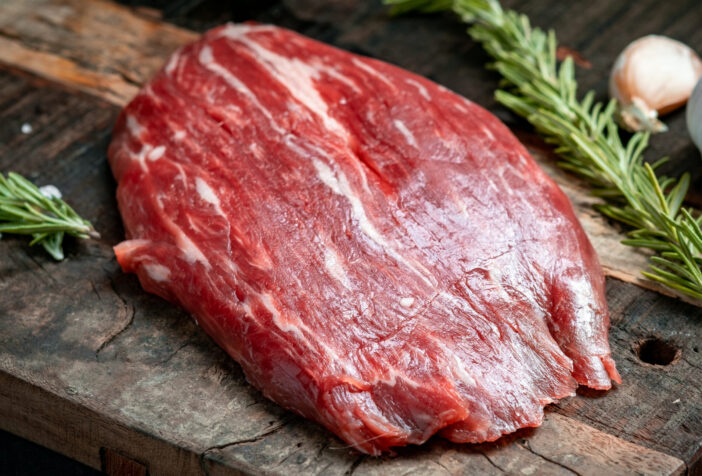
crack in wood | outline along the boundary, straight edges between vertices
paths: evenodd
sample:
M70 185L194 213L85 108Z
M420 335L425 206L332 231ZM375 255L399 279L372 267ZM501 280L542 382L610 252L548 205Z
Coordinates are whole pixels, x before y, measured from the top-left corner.
M286 456L272 467L271 469L273 469L278 467L282 465L288 460L292 457L298 454L303 450L300 449L296 449L296 450Z
M691 367L698 370L702 370L702 367L694 363L690 360L686 357L688 356L683 355L681 358L681 360L688 364Z
M357 469L368 457L368 455L363 454L361 455L355 459L349 468L344 474L344 476L352 476Z
M0 36L4 37L11 40L19 40L21 41L23 39L21 35L8 31L5 29L0 28Z
M206 456L208 450L204 451L198 455L197 459L200 464L200 468L205 476L210 476L210 471L207 467L207 465L205 462L205 454Z
M177 354L183 349L188 346L192 344L193 343L189 341L182 344L172 352L166 358L161 360L157 362L157 365L163 365L167 363Z
M129 328L133 323L135 318L136 310L133 304L128 303L120 294L116 289L114 285L114 282L111 278L109 281L111 290L122 304L122 308L126 310L128 317L126 324L119 329L118 331L112 334L99 345L95 352L95 356L96 360L99 360L99 354L109 345L113 342Z
M574 474L577 476L583 476L582 474L575 470L563 464L558 461L548 457L532 449L528 441L526 441L521 445L518 441L516 444L521 447L525 449L536 456L548 462L560 467L564 469L570 473Z
M198 458L199 464L205 476L210 476L210 473L205 461L205 457L207 453L208 450L205 450L205 451L199 454Z
M327 440L320 448L317 452L315 456L315 459L319 460L326 449L329 448L330 444L331 444L331 440Z
M51 287L54 287L54 285L58 284L58 281L52 276L50 272L46 270L40 261L30 254L28 254L29 259L30 259L35 265L46 277L51 284Z
M294 418L285 418L279 422L279 424L253 437L236 441L212 446L201 452L198 456L200 466L206 476L209 476L209 470L207 467L206 460L209 454L213 452L240 445L258 442L267 437L279 431L288 424Z
M475 452L482 455L490 464L501 472L505 473L508 471L506 471L497 464L488 456L486 452L474 448Z
M95 354L96 360L98 360L100 352L102 351L109 345L129 328L133 323L135 315L135 309L133 306L129 306L130 311L129 315L130 315L128 322L119 330L111 335L96 349Z
M279 431L287 425L294 418L285 418L280 421L279 424L253 437L236 441L213 446L206 449L203 454L217 450L222 450L231 447L246 444L254 443L260 441L265 438Z
M94 282L91 281L90 283L92 290L100 302L102 299L94 283Z
M444 464L439 461L433 461L433 463L442 468L447 474L452 475L453 475L453 471L452 473Z
M111 71L119 77L126 83L135 87L140 88L143 86L143 81L138 80L129 76L128 73L120 69L111 69Z

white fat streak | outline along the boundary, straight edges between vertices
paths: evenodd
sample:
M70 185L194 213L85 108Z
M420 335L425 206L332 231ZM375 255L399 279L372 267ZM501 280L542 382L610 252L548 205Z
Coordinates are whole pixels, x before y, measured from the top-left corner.
M485 135L491 140L495 140L495 138L491 131L486 127L483 125L481 125L481 128Z
M455 102L454 105L454 107L463 113L468 113L469 111L466 107L461 104L457 102Z
M403 297L405 298L401 298L400 301L401 306L408 308L409 308L414 304L415 300L415 298L411 297Z
M505 177L506 168L504 166L499 168L498 169L497 175L499 176L501 182L502 182L504 189L510 196L514 195L514 192L511 185L510 185Z
M307 142L304 147L296 143L296 137L290 134L288 134L284 139L285 144L291 149L303 158L309 158L311 152L320 157L325 157L329 155L329 153L312 143L311 142ZM366 173L360 162L360 159L356 158L353 162L355 167L358 172L359 177L361 177L364 190L370 193L368 185ZM354 153L349 149L348 152L351 156Z
M443 352L442 352L452 373L456 379L469 386L474 387L476 386L476 380L468 371L466 366L459 358L455 351L450 350L443 341L432 336L430 336L432 340Z
M396 118L393 122L395 126L400 132L403 136L409 145L414 146L412 147L418 148L417 141L412 133L407 127L404 122Z
M147 168L145 160L146 158L151 152L154 148L149 144L143 144L139 152L132 156L133 160L138 162L143 172L147 172Z
M258 295L259 300L272 316L274 324L280 329L286 332L291 332L297 334L304 339L305 337L297 326L296 326L284 321L280 313L274 303L271 295L267 293L262 293Z
M390 247L383 237L368 219L362 203L360 199L353 191L345 175L339 171L338 180L330 168L325 163L313 158L312 161L320 180L337 194L341 195L348 199L352 208L352 213L362 232L387 253L399 262L403 263L411 269L426 283L432 287L436 284L426 276L432 276L421 264L414 265ZM416 266L420 266L421 270L418 270Z
M176 243L178 247L182 252L186 261L189 263L200 262L208 269L212 267L209 261L199 248L195 244L179 227L173 223L175 234Z
M498 294L505 302L512 302L513 299L502 284L504 277L503 273L501 269L497 267L489 267L488 272L490 279L493 283Z
M597 327L595 320L596 313L593 311L596 300L591 282L586 276L578 274L578 276L572 277L565 279L563 284L569 295L571 302L570 307L575 310L575 320L577 321L578 339L582 339L582 342L589 342L596 339Z
M474 103L468 99L460 95L458 95L458 96L462 101L464 105L468 107L468 108L462 106L460 103L456 102L455 105L461 107L459 107L463 112L467 112L469 108L473 107ZM452 92L447 89L440 86L443 90L447 92Z
M332 67L327 67L321 63L319 63L314 65L319 71L323 72L332 78L347 85L353 89L356 93L361 93L362 91L356 83ZM341 101L343 105L346 103L346 99L343 97Z
M311 331L305 324L298 320L294 323L288 321L286 322L276 306L272 296L268 293L264 292L259 294L254 294L268 311L271 315L274 323L281 331L294 334L297 337L311 350L321 347L328 356L329 362L333 362L343 368L348 374L358 378L358 373L354 366L349 365L348 359L343 358L327 344L319 339L315 340L315 346L306 335L312 335ZM250 306L248 304L245 309L249 315L253 316Z
M406 82L411 85L415 87L419 92L421 96L427 100L431 100L431 97L428 92L426 88L418 82L414 80L410 79L406 79Z
M383 75L360 59L353 56L352 61L355 66L364 71L368 74L378 79L383 82L391 88L395 88L394 84L393 84Z
M164 154L166 150L165 146L161 145L161 146L156 147L150 151L149 152L146 157L149 161L155 161L161 158Z
M263 159L263 150L257 143L253 142L249 144L249 149L252 154L259 160Z
M337 252L330 247L324 245L324 261L325 267L331 276L341 283L346 289L351 289L351 284L347 274L347 272L341 261Z
M167 75L172 76L174 71L177 67L180 60L180 52L177 52L172 55L167 64L165 68L165 71Z
M135 117L131 115L126 115L126 127L129 134L136 138L139 138L143 131L143 127Z
M298 321L297 325L284 319L283 317L276 307L270 294L264 293L258 296L264 307L272 314L273 322L281 331L293 334L304 343L308 348L313 349L314 347L303 331L303 329L309 331L309 330L305 325Z
M149 277L155 281L160 282L168 281L170 276L170 269L160 264L152 263L144 264L143 267Z
M276 27L269 25L264 25L241 23L233 24L235 23L227 23L218 36L220 37L237 38L252 32L257 32L274 31Z
M303 146L297 143L297 137L291 134L287 134L283 140L285 144L302 158L307 158L311 155L315 155L319 157L325 157L329 155L329 153L320 147L309 141L305 142Z
M414 388L418 388L423 385L415 380L409 378L406 372L399 373L395 368L391 368L386 372L388 373L381 378L378 378L369 383L374 386L380 383L390 386L396 386L398 378L410 386Z
M295 58L289 58L279 55L264 47L255 41L245 36L240 35L234 38L248 47L269 70L274 78L284 85L295 98L321 119L327 129L346 139L348 133L344 127L335 119L329 115L327 103L323 100L316 87L314 81L319 75L319 70Z
M213 52L210 46L207 45L202 48L198 58L200 63L207 69L224 80L230 86L235 90L241 93L249 99L265 116L269 121L273 129L280 133L285 132L275 122L269 110L264 107L252 91L240 80L228 70L214 60Z
M175 132L173 137L175 141L180 141L185 138L186 134L184 130L179 130Z
M220 201L218 197L212 188L200 177L196 177L195 181L196 183L196 190L201 199L211 204L218 212L218 213L224 215L220 205Z
M177 178L180 179L183 184L187 184L187 176L185 171L181 164L174 162L173 165L178 169L178 173L176 175Z
M452 369L454 374L465 384L472 387L476 387L476 382L473 376L467 372L467 368L454 352L448 352L447 357L453 361Z

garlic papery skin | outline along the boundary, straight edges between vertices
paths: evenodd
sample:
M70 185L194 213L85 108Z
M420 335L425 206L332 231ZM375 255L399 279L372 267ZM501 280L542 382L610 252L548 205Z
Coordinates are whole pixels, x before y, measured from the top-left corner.
M693 50L683 43L664 36L650 35L634 41L625 48L616 60L611 73L609 86L611 97L617 99L619 106L618 112L620 121L625 128L634 131L662 132L668 128L657 118L685 104L698 80L702 75L702 60Z
M702 152L702 80L699 80L692 93L687 105L686 116L687 127L692 140L699 150Z

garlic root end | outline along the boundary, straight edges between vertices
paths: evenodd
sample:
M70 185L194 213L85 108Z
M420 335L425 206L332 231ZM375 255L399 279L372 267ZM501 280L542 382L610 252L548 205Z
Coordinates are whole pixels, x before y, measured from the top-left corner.
M658 115L656 111L649 108L641 101L634 100L632 103L625 106L619 105L617 117L618 121L622 127L631 132L646 131L644 132L657 133L664 132L668 130L667 126L663 122L658 119Z

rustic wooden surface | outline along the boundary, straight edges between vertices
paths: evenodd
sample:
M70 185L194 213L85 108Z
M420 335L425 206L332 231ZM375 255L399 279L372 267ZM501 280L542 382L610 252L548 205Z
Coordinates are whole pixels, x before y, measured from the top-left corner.
M0 72L0 171L17 170L41 184L55 183L80 213L94 222L104 237L98 242L68 243L66 262L55 264L37 249L28 249L25 240L5 237L0 242L0 427L48 446L96 468L131 460L157 475L180 471L232 474L233 469L248 473L399 474L411 471L441 474L482 473L563 474L630 473L669 474L700 471L702 432L702 360L699 351L702 309L609 278L608 295L613 321L611 344L625 383L607 393L585 391L548 409L548 418L541 429L524 431L491 445L455 445L436 439L421 447L401 450L396 458L369 459L348 448L321 428L281 410L247 385L239 368L179 310L140 290L135 277L121 274L110 250L123 236L114 200L114 185L104 155L117 109L175 46L193 37L193 33L154 21L158 10L130 11L104 2L96 15L93 2L11 0L0 3L0 61L6 62L6 72ZM436 80L486 106L506 121L548 166L544 146L491 99L497 78L482 67L487 58L464 35L463 28L448 16L389 19L377 2L291 0L243 3L240 11L229 12L211 2L173 2L165 16L190 28L202 29L220 21L254 19L283 25L350 50L385 59ZM630 39L654 31L671 34L702 50L699 2L636 2L624 8L604 2L510 2L543 26L556 26L562 42L580 51L594 67L580 72L583 85L605 92L607 68L616 54ZM633 282L642 257L618 245L619 235L585 206L590 200L571 178L557 175L574 201L610 274ZM682 131L683 115L675 113L669 121L673 132L653 139L652 157L672 150L673 165L694 170L698 185L700 167L690 167L699 158ZM639 358L639 345L654 338L643 358L663 358L669 349L673 362L668 365L649 365ZM33 127L30 134L20 132L25 122Z

